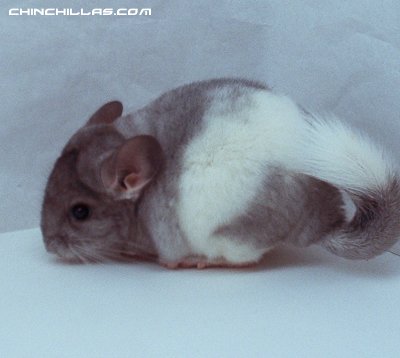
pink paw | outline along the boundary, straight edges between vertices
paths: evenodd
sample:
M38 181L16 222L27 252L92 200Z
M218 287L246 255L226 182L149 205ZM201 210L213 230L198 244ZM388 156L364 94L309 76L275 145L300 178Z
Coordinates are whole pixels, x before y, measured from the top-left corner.
M199 257L188 257L178 261L169 261L167 262L161 261L160 264L165 267L169 269L188 268L192 268L203 269L207 267L207 262L203 259Z
M199 269L212 268L248 268L256 265L257 262L233 263L229 262L223 258L219 259L212 260L208 260L204 257L188 257L178 261L167 262L161 261L160 264L165 267L169 269L188 268L195 268Z

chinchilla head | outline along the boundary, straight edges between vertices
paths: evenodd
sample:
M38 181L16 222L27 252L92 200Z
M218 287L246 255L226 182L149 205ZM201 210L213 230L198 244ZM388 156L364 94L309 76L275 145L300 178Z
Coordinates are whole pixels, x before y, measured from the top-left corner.
M122 103L114 101L103 105L69 141L56 162L48 180L42 205L41 226L46 249L66 261L81 262L103 261L109 259L118 259L128 256L151 256L155 254L151 243L140 240L140 226L136 218L136 204L144 190L155 178L162 165L162 150L157 140L152 136L140 135L127 139L114 128L113 122L122 115Z

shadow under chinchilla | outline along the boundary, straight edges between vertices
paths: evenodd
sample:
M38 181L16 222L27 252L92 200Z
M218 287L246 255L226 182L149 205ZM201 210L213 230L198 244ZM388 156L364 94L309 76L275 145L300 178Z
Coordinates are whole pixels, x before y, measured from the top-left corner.
M282 246L274 249L267 253L257 265L238 267L208 267L204 269L186 268L182 268L171 270L159 265L155 256L136 256L122 253L105 261L99 262L94 261L90 262L85 262L78 260L68 260L46 254L46 257L53 263L61 265L80 266L96 264L105 265L111 264L144 265L148 268L152 267L158 271L194 271L199 272L204 271L217 270L247 273L265 271L276 271L293 270L297 268L315 268L327 269L347 275L368 278L380 278L400 276L400 258L398 258L398 265L392 261L397 261L397 257L388 252L377 258L369 260L350 260L335 256L318 247L304 248L306 249Z
M265 270L283 270L288 268L305 267L312 267L316 266L349 275L368 278L380 278L400 276L400 258L395 257L391 252L386 252L382 255L369 260L351 260L342 258L331 254L319 247L312 247L303 249L283 246L271 251L264 256L258 267L252 269Z

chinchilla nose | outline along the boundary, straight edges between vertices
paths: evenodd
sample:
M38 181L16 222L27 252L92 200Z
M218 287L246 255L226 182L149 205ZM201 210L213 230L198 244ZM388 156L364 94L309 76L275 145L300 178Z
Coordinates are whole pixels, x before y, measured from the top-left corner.
M56 240L52 239L54 240L46 240L45 239L44 244L46 248L46 251L52 254L56 254L57 252L57 248L58 244Z
M50 253L56 253L56 246L54 241L50 241L50 243L47 239L45 242L45 247L47 252Z

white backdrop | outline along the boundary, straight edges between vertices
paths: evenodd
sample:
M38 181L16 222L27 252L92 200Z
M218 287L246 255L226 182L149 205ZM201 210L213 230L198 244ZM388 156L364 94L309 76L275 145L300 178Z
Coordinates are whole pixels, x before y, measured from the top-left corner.
M265 81L274 88L290 95L306 107L331 112L344 117L390 147L399 159L400 105L400 4L397 0L375 1L283 0L243 1L218 0L188 1L167 0L134 2L135 7L152 9L152 16L121 17L117 16L90 17L44 16L8 16L8 9L15 7L69 7L81 9L81 1L3 1L1 5L0 56L1 95L0 166L1 217L0 232L38 226L42 193L53 162L68 138L100 104L111 99L121 99L130 108L138 107L165 90L190 81L222 76L240 76ZM132 7L132 1L96 1L96 7Z
M0 232L38 226L42 194L47 176L60 150L70 136L100 104L111 99L121 99L127 107L136 108L168 89L190 81L221 76L239 76L262 80L279 91L289 94L304 106L340 115L390 148L400 161L400 1L288 0L220 0L96 1L96 7L152 7L152 17L8 17L10 7L81 7L81 1L72 0L34 1L1 1L0 7L0 119ZM400 349L399 258L388 253L368 262L341 259L316 247L304 250L280 249L270 253L259 268L248 270L189 270L169 271L154 264L62 265L44 251L39 229L0 233L0 356L13 358L34 357L82 357L86 358L117 357L271 357L275 358L298 357L369 357L398 358Z

